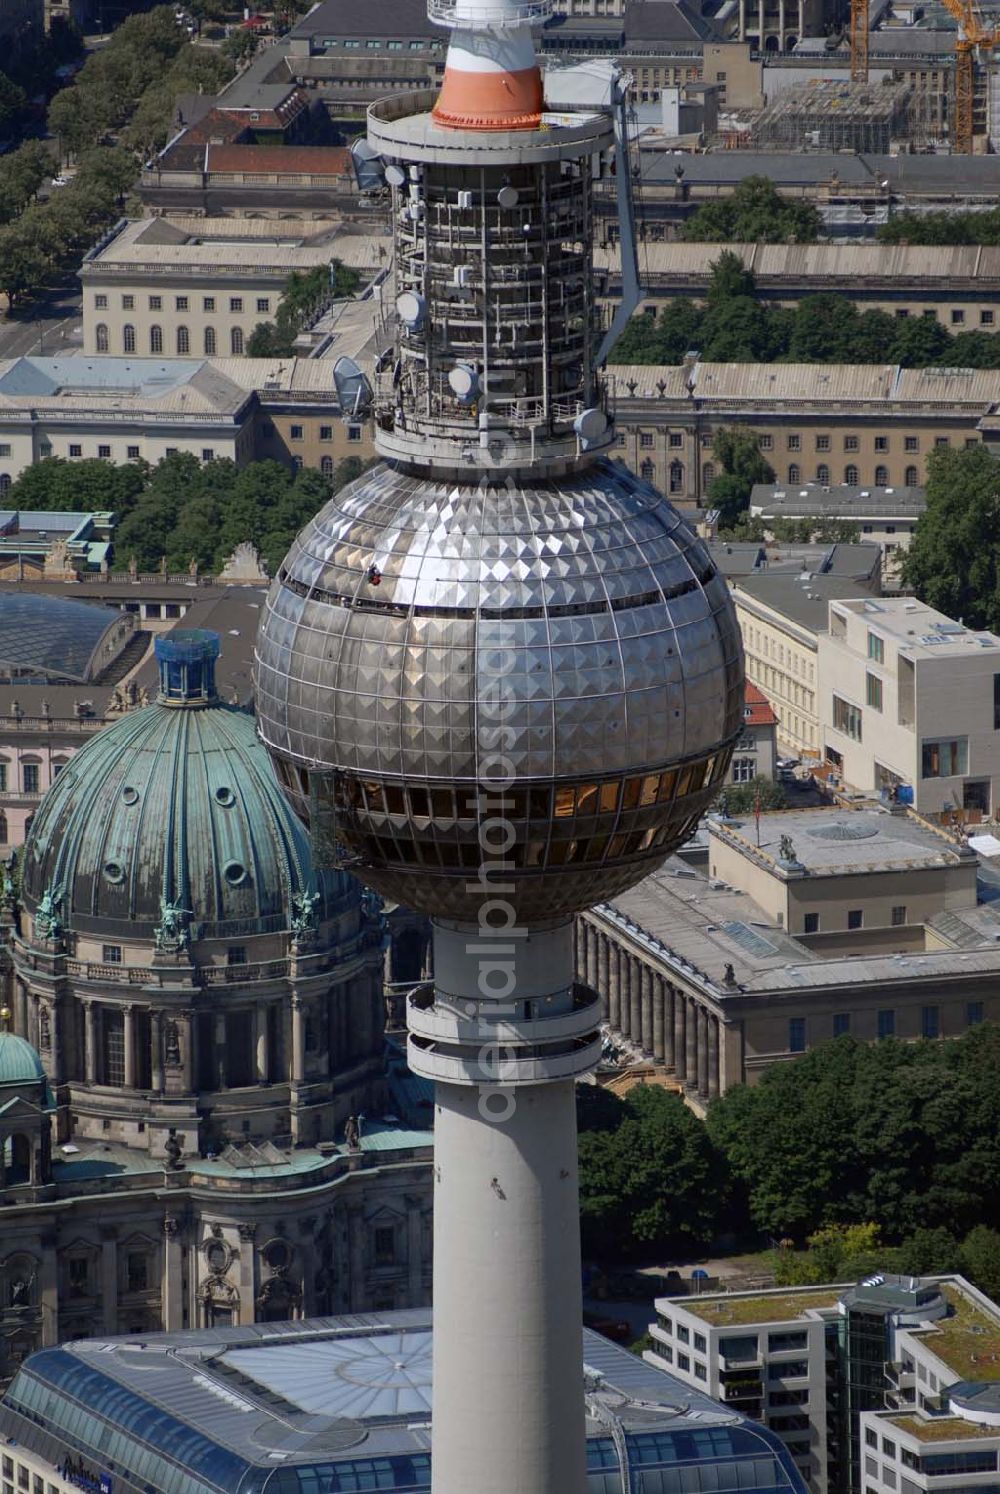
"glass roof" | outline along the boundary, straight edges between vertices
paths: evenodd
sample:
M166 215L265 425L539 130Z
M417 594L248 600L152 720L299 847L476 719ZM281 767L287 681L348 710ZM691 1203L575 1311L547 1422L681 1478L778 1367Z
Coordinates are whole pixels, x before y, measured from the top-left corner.
M88 683L110 662L107 656L102 657L99 647L105 633L121 624L120 615L105 608L58 597L0 591L0 674Z

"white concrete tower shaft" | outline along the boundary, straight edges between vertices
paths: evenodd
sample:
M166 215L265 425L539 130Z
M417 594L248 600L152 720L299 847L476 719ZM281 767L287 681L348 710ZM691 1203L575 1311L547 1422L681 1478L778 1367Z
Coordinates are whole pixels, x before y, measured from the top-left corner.
M477 926L434 921L435 983L410 998L410 1068L435 1081L434 1401L432 1488L438 1494L580 1494L586 1487L575 1077L592 1067L600 1050L597 995L573 982L572 923L510 935L485 935Z

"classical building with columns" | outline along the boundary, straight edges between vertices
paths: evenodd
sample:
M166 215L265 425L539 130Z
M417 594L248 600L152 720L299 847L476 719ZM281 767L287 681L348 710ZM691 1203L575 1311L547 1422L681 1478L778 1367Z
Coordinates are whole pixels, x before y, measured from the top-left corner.
M94 1332L127 1332L424 1304L430 1289L430 1137L378 1118L386 1111L383 1054L383 931L380 905L345 873L314 871L308 837L284 802L246 711L220 704L214 689L215 634L176 631L156 643L161 682L158 700L104 729L76 753L39 805L19 868L4 875L0 977L6 964L5 1032L0 1038L0 1201L5 1205L0 1257L0 1379L30 1348Z

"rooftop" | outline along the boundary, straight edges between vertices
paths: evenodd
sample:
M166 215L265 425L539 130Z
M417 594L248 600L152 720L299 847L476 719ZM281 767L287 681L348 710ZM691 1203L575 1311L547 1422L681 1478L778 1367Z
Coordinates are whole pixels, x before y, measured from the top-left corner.
M881 635L894 641L906 657L916 660L937 659L951 661L958 657L979 656L985 651L1000 649L1000 637L992 633L971 630L942 613L910 596L896 596L842 601L830 610L834 616L838 611L863 617L868 627Z
M864 487L839 484L827 486L807 482L803 485L755 484L751 493L750 514L766 517L819 517L842 518L860 521L864 518L903 519L917 520L924 511L926 502L924 487Z
M308 270L329 263L337 254L338 232L328 225L306 237L292 236L271 220L271 237L243 235L239 225L245 220L229 219L229 235L226 239L186 230L172 220L160 219L124 220L85 256L81 273L84 279L106 271L173 270L251 272L262 277L275 274L286 276L296 270ZM358 235L343 235L345 240Z
M733 1293L711 1297L658 1299L658 1309L661 1302L686 1309L689 1313L716 1327L760 1323L765 1324L794 1321L809 1312L836 1309L840 1290L832 1285L822 1290L806 1289L745 1294Z
M747 680L744 689L744 723L749 726L777 725L777 717L768 699L756 685Z
M759 847L753 822L709 820L710 836L738 848L745 856L786 879L808 873L814 876L843 876L879 871L958 865L963 860L975 865L974 853L914 813L898 814L882 810L843 810L822 807L761 813L759 824ZM793 866L782 863L780 854L781 840L786 837L791 840L796 859Z
M668 241L649 243L643 254L644 277L653 284L661 276L695 293L707 285L712 265L723 252L737 255L756 280L759 290L771 281L802 280L828 281L841 287L855 282L859 290L872 283L911 281L978 281L1000 279L1000 246L849 243L780 244L749 243L720 244ZM595 246L595 266L616 273L620 263L611 247Z
M737 606L762 607L811 634L818 635L829 630L829 602L857 598L865 589L855 580L838 576L814 575L805 583L795 574L768 571L747 576L734 584L733 595Z
M954 1285L947 1284L942 1288L953 1310L951 1315L938 1321L929 1329L919 1330L926 1348L935 1355L962 1381L1000 1381L1000 1316L989 1314Z
M36 683L63 682L86 684L97 682L124 650L135 628L132 618L65 597L43 597L16 589L0 590L0 676L20 686L22 678Z
M880 1418L880 1424L887 1424L924 1442L963 1441L973 1438L1000 1438L1000 1427L983 1425L955 1417L934 1417L901 1416Z

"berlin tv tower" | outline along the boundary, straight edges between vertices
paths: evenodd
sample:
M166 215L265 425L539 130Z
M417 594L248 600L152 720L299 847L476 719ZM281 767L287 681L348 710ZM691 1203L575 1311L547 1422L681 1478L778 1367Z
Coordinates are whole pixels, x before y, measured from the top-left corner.
M615 439L602 363L630 304L607 331L600 326L592 267L595 180L615 181L626 253L632 243L621 91L586 107L547 106L529 28L546 17L550 0L429 0L430 19L452 29L442 91L395 95L370 107L362 179L392 201L396 323L393 354L372 387L352 364L339 367L338 388L345 409L372 409L379 463L337 494L298 537L272 585L256 649L258 727L287 794L318 840L335 840L357 874L386 897L433 917L435 976L408 998L409 1066L435 1083L434 1379L433 1494L582 1494L586 1488L575 1081L595 1066L601 1050L599 997L574 978L573 915L647 876L691 831L723 781L742 717L743 651L727 588L702 544L660 494L605 455Z

